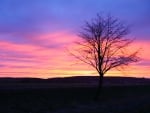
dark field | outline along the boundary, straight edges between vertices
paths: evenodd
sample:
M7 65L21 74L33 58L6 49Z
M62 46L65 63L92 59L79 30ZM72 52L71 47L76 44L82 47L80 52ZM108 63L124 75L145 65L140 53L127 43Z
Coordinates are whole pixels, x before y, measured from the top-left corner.
M44 89L40 89L12 90L4 90L0 92L0 113L150 113L150 86L114 86L112 87L108 86L110 87L105 87L103 88L103 92L99 101L94 101L93 98L95 92L95 88L57 88Z
M67 78L60 78L48 79L24 78L0 78L0 113L150 113L150 79L138 78L116 77L106 77L104 80L104 85L102 93L99 100L95 101L94 98L98 81L98 77L71 77Z

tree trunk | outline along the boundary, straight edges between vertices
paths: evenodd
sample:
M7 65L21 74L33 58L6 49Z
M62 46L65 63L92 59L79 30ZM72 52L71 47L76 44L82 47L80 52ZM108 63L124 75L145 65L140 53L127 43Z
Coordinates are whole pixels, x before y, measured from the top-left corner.
M103 74L100 74L99 79L98 87L96 92L95 99L96 100L98 100L102 91L103 79Z

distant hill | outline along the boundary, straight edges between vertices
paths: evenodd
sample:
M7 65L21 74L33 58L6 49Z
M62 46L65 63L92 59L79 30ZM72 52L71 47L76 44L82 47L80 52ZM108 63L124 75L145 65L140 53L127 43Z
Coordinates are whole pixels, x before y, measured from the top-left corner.
M97 86L98 82L98 76L77 76L73 77L57 78L42 79L36 78L0 78L0 89L12 89L20 88L18 89L25 88L47 88L64 87L93 87ZM120 86L125 85L150 85L150 79L142 78L123 77L122 77L104 77L104 84L105 86L109 86L120 85Z
M0 84L3 83L97 83L98 81L98 76L74 76L76 77L72 77L56 78L43 79L37 78L0 78ZM137 83L144 84L150 84L150 79L145 78L141 78L125 77L104 77L104 84L108 83L112 84L110 83L115 84L124 84L128 83L133 84Z

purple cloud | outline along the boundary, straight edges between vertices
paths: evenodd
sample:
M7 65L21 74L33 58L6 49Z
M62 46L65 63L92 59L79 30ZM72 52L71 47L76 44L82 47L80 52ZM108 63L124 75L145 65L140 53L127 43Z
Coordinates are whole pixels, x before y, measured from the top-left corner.
M13 68L17 68L21 69L30 67L35 66L35 68L39 68L37 65L44 66L44 64L46 68L50 67L48 66L53 67L57 60L60 56L63 60L64 55L63 50L64 46L69 45L74 39L80 28L84 23L85 20L90 21L99 12L104 14L111 13L113 16L118 18L130 25L131 25L131 36L137 38L137 40L141 40L144 42L150 41L150 15L149 10L150 12L150 0L0 0L0 40L1 50L0 48L1 54L0 58L1 63L0 67L3 68L9 67ZM144 62L138 65L149 65L149 63ZM56 33L58 35L52 35ZM65 56L67 60L69 58ZM50 59L49 63L47 61ZM60 62L58 59L58 64ZM28 70L25 71L28 72Z

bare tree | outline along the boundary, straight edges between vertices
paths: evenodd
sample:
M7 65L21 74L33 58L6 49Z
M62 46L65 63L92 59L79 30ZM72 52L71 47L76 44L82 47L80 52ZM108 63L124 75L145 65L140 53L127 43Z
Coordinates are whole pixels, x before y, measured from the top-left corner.
M72 55L76 57L76 58L93 67L95 68L99 75L99 82L98 89L96 95L97 100L100 94L103 82L103 78L106 73L107 72L113 68L125 66L131 63L139 61L137 55L138 51L132 52L127 51L127 47L134 41L130 39L126 37L125 37L129 32L129 31L128 27L123 24L122 22L115 18L109 15L104 17L98 14L97 17L90 22L85 22L85 24L82 30L79 34L79 35L82 40L79 42L76 43L80 46L79 47L75 54L74 52Z

